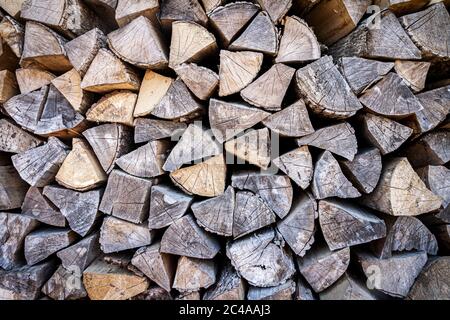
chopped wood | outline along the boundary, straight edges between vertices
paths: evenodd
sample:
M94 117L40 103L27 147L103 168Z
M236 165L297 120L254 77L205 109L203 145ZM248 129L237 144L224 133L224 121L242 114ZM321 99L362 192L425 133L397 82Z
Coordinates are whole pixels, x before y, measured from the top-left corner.
M243 279L238 275L236 271L229 262L223 266L219 276L217 282L206 291L203 297L203 300L245 300L245 284Z
M52 80L53 80L57 77L51 73L47 71L35 68L22 68L16 70L16 76L18 85L22 94L26 94L39 89L50 84Z
M284 154L279 157L272 160L273 163L298 185L304 190L308 188L313 177L313 166L312 157L307 146L303 146Z
M272 300L292 300L292 297L295 292L296 288L296 284L293 280L289 280L285 283L274 287L265 288L255 287L251 286L248 291L247 296L247 300L265 300L263 301Z
M4 103L14 96L18 94L19 88L14 73L8 70L4 70L0 71L0 103L2 104Z
M64 249L57 252L57 256L61 261L64 268L70 271L81 272L85 270L101 253L99 242L99 232L95 232L84 238L80 241Z
M434 131L422 136L406 149L406 154L409 160L414 167L419 167L429 165L443 165L450 161L450 131Z
M208 18L204 10L198 0L166 0L161 2L161 10L160 14L159 19L164 30L170 31L173 23L180 20L183 21L191 21L197 23L201 25L206 25L208 21Z
M407 297L412 300L443 300L447 299L450 293L449 291L449 287L450 261L449 257L443 256L445 257L439 257L435 259L430 259L416 279Z
M120 90L122 91L115 91L106 95L96 103L92 105L90 109L86 113L86 119L90 121L100 123L104 122L119 123L132 126L134 121L133 114L138 95L130 91Z
M55 205L44 197L42 189L34 187L30 187L26 195L21 208L23 214L35 219L45 224L57 227L64 227L67 225L65 217Z
M2 38L0 38L0 70L4 70L6 69L12 72L17 68L19 61L18 57L15 54L12 50Z
M20 17L20 13L22 6L22 4L27 0L18 0L14 1L6 0L0 0L0 5L4 11L5 11L10 15L16 18L18 18Z
M140 0L136 1L124 0L117 0L117 5L115 9L115 18L119 26L122 27L129 24L132 20L141 16L147 18L154 23L158 23L157 15L159 8L159 1L157 0L144 1Z
M24 32L24 28L21 24L11 17L5 16L0 23L0 35L5 42L19 59L22 55L23 50Z
M55 272L45 284L42 288L42 292L47 296L54 300L76 300L81 299L86 297L87 295L86 291L82 283L82 276L81 272L76 272L68 270L61 266L60 265Z
M285 16L290 9L292 5L292 0L283 0L279 1L269 0L257 0L258 3L261 7L261 9L267 12L274 23L274 24L278 24L281 19Z
M102 22L105 29L110 30L117 29L118 25L115 16L116 8L119 0L84 0L84 1L96 15L102 18Z
M173 68L177 74L186 85L192 92L195 96L201 100L208 100L216 91L219 85L219 76L213 71L207 68L199 66L193 63L186 64L181 64Z
M346 272L335 284L326 290L320 293L320 300L346 300L350 301L357 300L376 300L374 293L370 291L367 287L366 283L364 283L359 279L352 275Z
M430 68L431 64L430 62L426 62L408 61L397 60L395 63L395 69L397 73L406 83L414 92L420 92L425 88L425 84L429 68Z
M138 143L142 143L161 139L181 136L184 131L187 127L186 123L181 123L170 121L153 119L143 118L137 118L134 122L134 142L138 144Z
M216 277L217 269L214 260L208 260L185 257L180 257L178 261L177 268L172 287L181 292L187 292L198 291L202 288L208 288L216 282Z
M34 148L42 144L43 142L42 140L30 134L14 124L15 123L7 119L0 119L0 151L11 153L21 153Z
M295 296L295 300L303 300L307 301L312 300L316 300L315 296L314 296L312 291L308 285L306 283L301 277L298 277L297 282Z
M444 208L450 205L450 170L443 166L427 166L416 170L416 171L429 190L444 200L442 204Z
M23 181L16 170L14 166L8 165L2 165L0 168L0 210L8 210L13 209L20 208L22 204L29 186Z
M415 12L419 10L425 6L431 1L427 0L374 0L374 4L380 6L381 9L385 9L387 8L398 16L401 16L407 13Z

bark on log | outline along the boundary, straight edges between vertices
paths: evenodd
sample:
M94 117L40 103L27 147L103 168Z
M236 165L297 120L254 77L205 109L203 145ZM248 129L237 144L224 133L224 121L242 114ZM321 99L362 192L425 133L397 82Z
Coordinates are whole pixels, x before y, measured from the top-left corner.
M67 225L65 216L61 213L59 209L43 195L43 190L39 188L34 187L30 187L26 195L21 208L22 214L26 215L48 225L58 227L64 227Z
M313 166L312 157L307 146L303 146L284 154L279 157L272 160L273 164L274 164L294 181L298 185L304 190L308 188L313 177Z
M173 288L181 292L189 292L198 291L203 288L207 289L216 282L216 278L217 268L214 260L208 260L185 257L180 257L178 261L177 268L173 284Z

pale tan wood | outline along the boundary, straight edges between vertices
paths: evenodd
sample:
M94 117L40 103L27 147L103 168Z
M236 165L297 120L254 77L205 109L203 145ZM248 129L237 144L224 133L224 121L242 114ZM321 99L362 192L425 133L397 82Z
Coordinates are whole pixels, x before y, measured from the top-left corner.
M18 22L11 17L7 16L1 20L0 27L0 36L3 40L10 48L19 59L22 55L23 51L24 33L24 27Z
M216 278L217 268L214 260L209 260L184 257L180 257L178 261L177 268L173 284L173 288L181 292L187 292L198 291L202 288L206 289L216 282Z
M39 89L51 83L56 77L55 75L47 71L39 69L33 68L20 68L15 71L18 84L21 94L26 94Z
M139 0L117 0L117 5L115 9L115 18L119 26L122 27L126 25L134 19L142 16L147 18L154 23L158 23L157 15L159 10L159 0L145 0L147 1Z
M2 38L0 38L0 70L2 70L6 69L11 71L12 73L16 69L19 62L19 60L12 50Z
M115 91L104 96L96 103L92 105L90 109L86 113L86 119L90 121L100 123L104 122L115 123L120 123L125 125L132 126L134 121L133 114L138 95L130 91L121 90L123 91Z
M205 13L208 14L221 5L226 1L224 0L200 0L203 7L205 9Z
M379 6L382 10L387 8L394 13L399 16L418 11L427 5L431 0L374 0L374 5Z
M430 62L405 61L402 60L395 60L395 70L402 78L411 89L415 92L420 92L425 88L425 84L429 68L430 68L431 64Z
M11 98L16 95L19 94L19 88L14 73L8 70L4 70L0 71L0 104L4 103Z
M207 68L199 66L193 63L187 64L182 64L175 67L174 69L177 74L196 97L202 100L206 100L210 98L216 91L219 85L219 76L213 71Z
M22 4L27 0L13 0L15 1L7 0L0 0L0 6L10 15L16 18L20 17L20 13L22 6Z
M147 70L143 79L139 90L139 94L133 114L135 118L136 117L145 116L151 113L165 95L171 86L174 80L170 78L157 73L151 70Z
M290 9L292 5L292 0L257 0L258 4L260 5L262 10L267 11L267 12L274 23L277 24L287 13Z

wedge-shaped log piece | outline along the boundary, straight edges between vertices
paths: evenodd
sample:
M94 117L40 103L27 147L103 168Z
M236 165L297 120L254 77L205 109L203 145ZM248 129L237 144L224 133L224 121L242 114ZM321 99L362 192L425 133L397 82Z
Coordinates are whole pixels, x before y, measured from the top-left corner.
M115 54L123 60L129 63L142 68L162 69L168 66L168 49L164 41L163 36L157 27L155 27L145 16L140 16L128 24L108 34L108 45Z
M219 76L213 71L207 68L199 66L193 63L187 64L182 64L175 67L174 69L177 74L196 97L202 100L208 100L216 91L219 85Z
M137 250L131 261L132 265L139 269L142 272L149 278L169 293L171 291L176 269L176 261L173 256L160 252L160 241L147 247L143 247Z
M253 105L270 111L277 111L281 110L281 106L285 95L295 73L295 69L282 64L275 64L270 69L240 92L241 96L244 100Z
M115 91L102 97L97 103L93 104L86 114L87 120L98 123L105 122L119 123L132 126L134 121L133 114L138 95L130 91Z
M146 291L149 285L147 278L139 276L119 266L106 263L101 257L92 263L83 273L83 283L90 299L93 300L126 300Z
M247 296L247 300L265 300L263 301L272 300L281 300L279 301L291 300L296 289L296 285L293 280L289 280L285 283L274 287L263 288L251 286L248 291ZM277 1L272 1L275 2Z
M5 43L6 43L19 59L22 55L23 50L24 32L24 27L18 22L10 16L6 16L1 20L0 27L0 35Z
M430 68L431 64L430 62L406 61L401 60L397 60L395 63L395 69L397 73L410 88L415 92L420 92L425 88L425 84L429 68Z
M226 170L226 166L223 154L211 158L201 163L191 166L179 169L171 173L170 176L173 182L185 192L189 194L193 194L205 197L214 197L223 193L225 189Z
M39 89L51 83L56 77L55 75L47 71L35 68L22 68L15 71L18 85L20 89L21 94L26 94Z
M331 286L334 283L345 273L349 265L350 259L350 248L343 248L332 252L326 245L317 245L302 258L297 258L300 273L304 276L315 292L320 292Z
M296 80L297 88L300 94L305 100L312 111L325 117L336 118L340 119L350 117L356 114L358 110L362 109L362 105L352 91L350 87L333 62L331 56L326 56L298 70L296 74Z
M383 171L378 185L372 193L363 197L363 203L369 207L382 212L395 216L414 216L438 210L441 206L443 200L429 190L416 173L411 166L407 158L394 158L387 162L383 166Z
M443 199L443 207L445 208L450 205L450 170L443 166L429 166L418 169L417 172L429 190L430 190L435 194Z
M22 5L25 1L26 0L9 1L11 0L0 0L0 5L4 11L10 15L15 18L19 18ZM3 15L3 11L0 15L1 18Z
M340 71L344 76L350 86L355 94L358 95L365 92L372 85L380 80L394 67L394 63L390 62L384 62L368 59L357 57L343 57L338 60L338 66Z
M145 179L129 175L119 170L113 170L109 176L107 186L100 205L99 210L103 212L134 223L141 223L147 218L149 206L150 190L154 182L153 180Z
M380 6L381 9L385 9L387 8L398 16L401 16L405 14L418 11L425 6L431 1L428 0L373 0L374 4Z
M238 38L232 42L228 49L233 50L246 50L260 52L272 56L276 56L278 49L278 31L271 20L267 12L261 11L253 20Z
M19 88L14 73L8 70L3 70L1 71L0 72L0 103L3 104L11 98L19 93Z
M365 148L356 155L353 161L345 160L340 162L341 168L351 182L357 187L359 191L368 194L372 192L377 185L382 172L382 160L380 152L377 148Z
M178 261L177 268L173 284L173 288L181 292L187 292L198 291L202 288L208 288L216 282L216 278L217 268L214 260L208 260L185 257L181 257Z
M27 235L24 245L24 255L28 265L33 265L42 261L58 251L67 247L75 241L77 237L75 233L69 229L49 228L44 229L40 229Z
M240 275L251 285L259 287L271 287L279 285L286 282L295 272L295 268L292 256L290 252L279 244L278 238L275 229L268 228L238 240L234 241L228 243L226 253L232 264Z
M81 88L89 92L102 93L118 90L130 90L137 91L140 86L140 80L137 74L110 51L101 47L97 54L88 68L81 84Z
M2 166L0 168L0 210L8 210L13 209L20 208L28 189L28 185L21 178L16 170L14 166L8 165Z
M69 59L73 67L78 71L81 76L84 76L89 67L91 63L94 59L100 49L106 47L106 37L101 30L95 28L82 35L66 43L64 47L66 51L68 59Z
M19 60L18 58L4 40L0 41L0 70L8 70L12 72L13 72L18 68ZM1 20L1 15L0 18Z
M172 23L176 21L191 21L202 25L206 25L208 21L208 17L207 17L205 12L198 0L166 0L161 2L161 12L159 18L163 29L168 30L172 29Z
M172 24L172 34L170 48L169 65L172 69L183 63L194 62L198 62L207 57L216 53L218 49L215 37L204 27L194 22L188 21L177 21Z
M360 23L358 27L351 33L347 36L340 40L330 47L330 54L335 58L356 56L366 58L371 58L383 60L419 60L422 56L420 51L411 40L393 13L388 10L380 13L376 13ZM376 28L373 27L374 17L379 22Z
M157 0L144 1L142 0L135 1L125 0L116 0L117 6L115 9L115 18L119 26L122 27L126 25L136 18L142 16L147 18L154 23L157 23L157 16L159 9L159 1Z
M107 30L114 30L118 28L117 22L115 18L115 13L118 2L117 0L83 0L95 14L99 17L101 17L103 28Z
M0 119L0 151L11 153L20 153L36 147L42 144L42 140L28 133L17 126L11 121L6 119Z
M323 200L319 202L319 219L322 232L330 250L334 250L369 242L386 236L386 227L384 221L368 211L364 209L347 202L332 200Z
M221 5L221 4L225 2L222 0L200 0L200 1L204 8L207 15L208 14L212 12L212 11Z
M271 150L269 129L265 128L264 129L252 130L243 135L225 143L225 150L231 154L235 155L240 160L257 166L264 170L268 169L271 159Z
M370 284L376 289L392 296L401 298L406 297L416 278L420 273L427 261L427 256L425 252L403 253L394 255L390 258L386 259L379 259L367 253L357 252L358 260L362 267L363 271L366 275ZM373 277L373 271L376 267L379 271L378 277Z
M222 143L230 139L236 135L250 128L266 118L271 114L256 108L254 108L242 103L227 102L215 99L211 99L208 111L211 129L218 142Z
M222 268L222 269L216 283L206 291L203 297L203 300L245 300L245 285L243 279L239 276L235 270L228 261Z
M153 231L149 230L145 224L136 224L113 217L105 217L100 230L100 240L101 250L105 253L109 253L118 252L149 245L153 242L155 235Z
M312 157L307 146L303 146L284 154L279 157L272 160L275 165L287 175L298 185L304 190L308 188L313 177L313 166Z
M68 147L56 138L50 137L47 143L42 146L37 147L11 157L14 166L23 180L24 180L29 184L36 187L43 187L48 184L53 180L64 160L69 153Z
M37 228L39 224L38 221L31 217L20 214L6 213L2 212L0 215L0 267L5 270L9 270L20 266L24 264L23 253L23 249L25 237L31 232Z
M243 171L239 172L235 172L232 176L232 186L240 190L248 190L258 195L268 207L276 213L278 217L283 218L290 212L293 196L293 189L289 177L284 175L277 175L270 173L261 173L253 171Z
M137 118L134 122L134 143L141 143L158 140L166 138L174 137L178 137L182 135L187 126L185 123L181 123L170 121L152 119L144 118Z
M435 259L430 259L416 279L407 297L412 300L447 300L450 293L449 287L450 288L449 278L450 272L450 258L446 256L442 257L439 257Z
M193 200L193 197L166 185L156 185L151 188L150 203L148 225L150 229L160 229L168 226L184 215L188 210Z
M266 11L269 15L273 22L276 24L285 16L290 9L292 5L292 0L283 0L279 1L269 0L257 0L258 4L261 6L262 10Z
M229 44L256 14L259 10L258 6L249 2L233 2L217 8L208 15L211 27L218 33L224 47L228 47ZM233 24L229 22L233 20Z
M137 102L134 111L134 117L145 116L151 113L155 107L159 104L171 86L174 80L171 78L156 73L151 70L147 70L143 79L141 85Z
M317 209L317 204L310 194L302 192L294 201L290 212L285 218L277 223L277 230L295 254L302 257L310 248L314 241L315 225L315 220L318 216Z
M76 300L84 298L87 296L86 290L82 284L82 276L81 272L77 273L73 271L68 270L61 266L60 265L55 272L45 284L42 288L42 292L48 297L54 300Z
M364 283L358 278L353 275L346 272L336 283L326 290L320 293L320 300L346 300L350 301L357 300L377 300L373 292L368 289L366 283Z
M190 215L187 215L175 221L164 233L161 240L161 245L160 252L165 253L201 259L213 259L220 250L220 244L214 237L199 227L196 223L194 218Z
M321 48L315 34L305 21L295 16L286 17L284 21L284 31L280 41L280 45L278 53L275 59L275 63L301 63L316 60L321 57ZM272 1L271 2L276 3L276 1Z
M406 154L409 160L414 167L419 167L429 165L443 165L450 161L450 131L439 131L437 130L422 136L421 138L417 140L406 149Z
M92 261L96 259L101 253L99 242L99 232L95 232L84 238L80 241L62 250L57 253L57 257L61 260L62 266L68 270L77 272L78 271L82 272L90 265Z
M26 195L23 203L21 209L23 214L35 219L45 224L58 227L64 227L67 225L65 216L61 213L59 209L48 200L43 195L42 189L34 187L30 187Z
M108 174L113 170L115 161L123 155L131 151L132 133L128 127L118 124L105 124L91 128L83 132L84 137L87 139L105 172Z

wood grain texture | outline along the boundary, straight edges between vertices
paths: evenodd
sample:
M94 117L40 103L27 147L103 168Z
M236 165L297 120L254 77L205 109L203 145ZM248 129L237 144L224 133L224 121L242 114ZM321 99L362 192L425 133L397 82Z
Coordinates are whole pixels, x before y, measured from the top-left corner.
M28 189L28 186L26 182L22 180L20 176L14 166L10 165L2 165L0 168L0 210L8 210L13 209L20 208L25 196Z
M25 198L21 207L22 214L48 225L58 227L65 227L67 224L65 217L56 206L43 195L43 190L40 188L30 187L25 196Z
M243 279L239 275L229 262L223 266L216 283L212 286L207 289L203 297L203 300L243 300L245 297L245 290L246 286Z
M18 85L22 94L26 94L39 89L50 84L52 80L56 78L55 75L47 71L35 68L20 68L15 72Z
M308 146L303 146L284 154L279 157L272 160L273 164L285 173L291 179L304 190L308 188L313 177L313 161Z
M173 284L173 288L181 292L192 292L198 291L202 288L208 288L216 282L216 278L217 268L214 260L209 260L186 257L180 257L178 261L177 268Z
M43 141L37 137L28 133L17 126L11 121L7 119L0 119L0 151L12 153L21 153L33 148L37 147L43 143Z
M199 66L194 63L190 63L186 64L177 65L174 70L190 90L198 99L203 100L207 100L217 91L219 84L219 76L215 72L210 69L200 66Z
M417 278L408 295L408 298L412 300L436 300L447 299L449 294L448 276L449 272L450 260L448 257L437 257L439 258L429 260Z

